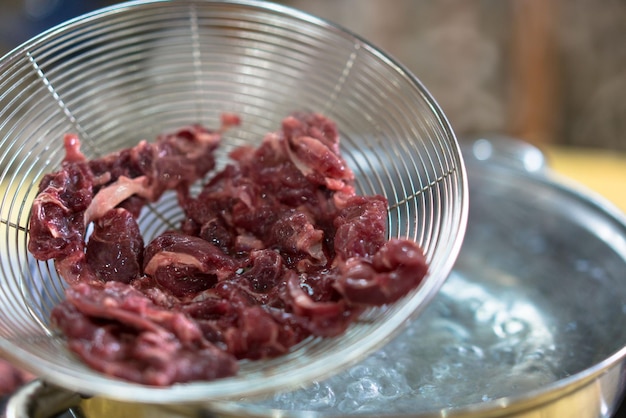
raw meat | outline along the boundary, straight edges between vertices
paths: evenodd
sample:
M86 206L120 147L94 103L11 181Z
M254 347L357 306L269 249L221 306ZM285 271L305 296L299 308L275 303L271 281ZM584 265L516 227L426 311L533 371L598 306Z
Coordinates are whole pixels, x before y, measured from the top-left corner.
M86 247L86 261L99 279L103 281L119 281L128 283L142 274L142 268L144 245L136 220L128 210L121 208L114 208L103 214L94 224L94 228Z
M68 339L70 348L77 352L88 365L107 374L146 384L163 385L200 379L213 379L234 374L238 369L236 361L205 339L196 323L180 312L163 310L154 305L150 299L134 288L118 282L109 282L101 286L79 283L66 291L67 301L53 311L52 318L61 328Z
M280 130L266 135L258 147L242 146L231 153L232 162L216 173L213 153L225 129L240 123L237 115L224 115L221 129L213 132L196 124L159 137L153 145L143 140L136 146L88 162L80 151L78 138L69 134L65 139L66 157L60 170L43 178L31 215L29 249L39 260L54 259L59 274L70 284L66 300L54 309L51 319L67 338L69 347L94 369L129 381L160 386L195 380L209 380L236 374L238 359L260 359L282 355L308 336L339 336L366 308L395 302L420 283L428 269L421 249L412 240L386 239L387 201L383 196L357 196L353 188L354 175L339 153L339 134L333 122L318 114L296 113L284 119ZM175 190L185 217L178 231L167 231L144 244L137 222L144 204L158 200L166 190ZM209 175L198 194L193 196L189 186ZM85 244L84 234L93 223L93 231Z

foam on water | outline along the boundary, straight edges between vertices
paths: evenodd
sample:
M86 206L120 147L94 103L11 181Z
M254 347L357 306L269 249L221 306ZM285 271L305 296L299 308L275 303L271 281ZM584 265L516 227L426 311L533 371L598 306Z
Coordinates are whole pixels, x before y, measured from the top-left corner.
M505 297L501 294L495 295L479 285L471 283L458 274L454 274L428 309L398 337L383 348L352 368L322 382L315 382L309 387L286 393L281 393L253 405L271 409L351 413L383 411L387 413L413 413L484 402L501 397L522 393L557 380L555 373L555 345L547 323L533 305L518 296Z

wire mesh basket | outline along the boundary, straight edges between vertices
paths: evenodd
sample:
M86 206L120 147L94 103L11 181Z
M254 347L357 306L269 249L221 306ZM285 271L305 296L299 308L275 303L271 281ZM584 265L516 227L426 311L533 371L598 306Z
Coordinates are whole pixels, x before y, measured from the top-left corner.
M383 345L427 305L449 274L461 245L467 214L466 178L460 151L445 116L420 82L399 64L362 39L330 23L286 7L255 1L202 1L182 0L125 3L86 15L52 29L13 50L0 60L0 239L0 351L6 357L48 381L79 392L138 402L176 403L256 395L290 387L332 374ZM276 130L282 119L295 110L320 112L338 123L343 155L355 173L358 193L385 195L389 201L388 236L412 238L423 247L430 269L426 279L409 295L390 307L369 310L342 337L308 340L288 355L271 360L242 362L239 375L214 382L197 382L158 388L123 382L94 372L77 359L49 323L50 312L64 297L65 285L50 262L36 261L27 251L30 210L41 176L58 168L64 157L62 134L75 131L82 139L85 156L92 158L135 145L139 141L193 122L218 127L221 112L239 113L244 123L226 133L216 160L223 165L232 148L260 141L265 133ZM184 218L173 194L148 207L138 221L146 241Z

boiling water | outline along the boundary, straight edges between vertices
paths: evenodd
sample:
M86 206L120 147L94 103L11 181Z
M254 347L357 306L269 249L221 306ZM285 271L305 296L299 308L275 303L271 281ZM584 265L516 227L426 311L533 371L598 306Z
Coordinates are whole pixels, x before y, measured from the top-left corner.
M488 289L467 280L456 272L449 279L437 297L420 318L408 327L404 333L362 362L331 378L291 392L278 394L271 398L254 404L255 407L290 410L351 413L383 411L387 413L410 413L478 403L505 396L523 393L556 380L556 350L549 325L534 305L520 295L507 294L507 286Z

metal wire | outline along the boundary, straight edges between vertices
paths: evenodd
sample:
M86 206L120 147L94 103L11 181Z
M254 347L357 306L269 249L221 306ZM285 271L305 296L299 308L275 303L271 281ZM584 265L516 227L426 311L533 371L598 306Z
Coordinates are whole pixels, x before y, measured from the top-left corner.
M283 6L247 0L218 2L194 0L158 1L126 3L76 19L53 29L17 48L0 61L0 232L0 351L18 364L59 385L73 390L88 391L119 399L150 402L185 402L264 393L332 373L384 344L432 298L449 273L461 245L467 214L466 178L458 146L445 117L422 85L403 67L360 38L329 23ZM28 218L41 176L58 168L63 158L62 135L68 132L78 132L84 144L82 151L91 158L134 145L139 141L192 122L217 127L221 112L240 113L244 125L229 132L218 154L218 165L226 164L228 152L239 145L259 142L266 132L278 129L281 119L295 110L322 112L335 121L341 131L343 154L355 173L358 192L385 195L390 202L388 236L413 238L424 248L431 270L422 286L402 301L390 307L373 310L339 339L309 340L291 354L277 360L242 363L242 375L215 383L193 383L164 389L148 388L110 379L88 369L71 355L48 322L51 309L63 299L65 285L50 262L38 262L27 251ZM146 241L181 222L183 215L172 192L143 212L138 223Z

